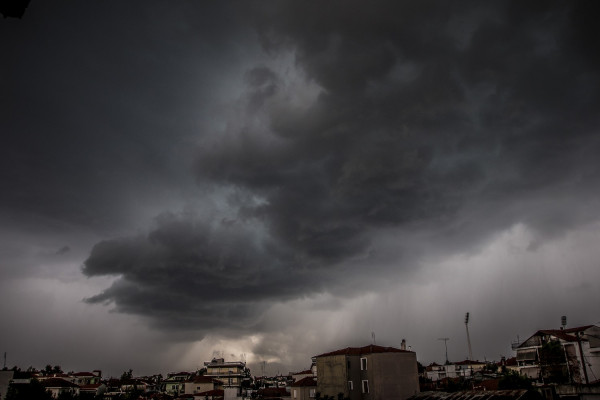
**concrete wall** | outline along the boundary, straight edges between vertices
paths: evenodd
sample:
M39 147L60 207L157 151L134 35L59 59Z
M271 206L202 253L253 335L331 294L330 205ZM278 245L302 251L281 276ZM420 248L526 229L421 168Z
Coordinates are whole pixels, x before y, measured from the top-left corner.
M418 372L416 356L415 352L390 352L388 353L377 353L350 356L342 355L321 357L317 358L317 369L318 373L317 386L317 392L320 392L322 397L329 396L336 398L339 392L353 400L404 400L419 392ZM367 370L361 370L361 358L367 358ZM364 394L362 385L364 380L368 381L369 392ZM349 390L348 380L353 382L353 389Z
M368 365L367 374L369 378L369 382L370 400L404 400L411 396L419 393L418 370L417 365L416 354L412 352L404 353L376 353L367 356L368 360Z
M14 373L15 372L10 370L8 371L0 371L0 399L4 399L6 396L11 379L12 380Z
M337 356L317 357L317 364L318 377L317 382L317 392L321 392L321 398L327 395L337 397L338 393L343 393L345 397L349 396L347 388L347 370L346 355L335 355Z
M291 400L311 400L315 397L310 397L311 390L317 390L317 386L306 386L304 387L292 387L290 388L290 392Z

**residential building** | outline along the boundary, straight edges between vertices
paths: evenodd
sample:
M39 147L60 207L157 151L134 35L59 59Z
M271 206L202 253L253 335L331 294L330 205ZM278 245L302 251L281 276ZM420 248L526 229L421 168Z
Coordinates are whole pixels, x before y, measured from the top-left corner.
M61 394L66 393L70 394L74 396L79 396L80 392L80 386L67 380L60 378L49 378L42 381L41 384L44 386L46 390L50 392L53 398L58 398Z
M250 382L250 372L245 363L240 361L232 362L227 362L222 358L214 358L212 361L204 363L206 370L205 376L220 380L223 384L223 388L233 387L241 389L242 385L244 381Z
M130 379L125 379L121 380L121 384L120 388L121 392L129 393L132 392L138 392L145 393L147 390L147 384L145 381L135 378Z
M356 348L350 347L316 356L317 376L317 391L323 396L332 396L336 399L339 393L351 400L403 400L419 392L418 370L416 356L414 352L395 348L372 345Z
M170 395L176 396L184 391L185 382L191 378L192 374L188 372L179 372L177 373L171 373L167 374L167 378L163 382L165 392Z
M426 367L426 377L434 382L447 378L469 378L476 372L483 370L486 364L484 362L468 360L458 362L445 364L446 365L440 365L436 363L433 363Z
M312 377L317 375L313 373L312 369L307 369L309 370L306 370L294 373L290 373L290 374L292 378L293 382L296 382L303 379L307 377Z
M600 328L594 324L566 329L550 330L539 330L523 342L514 346L519 372L523 375L544 382L586 384L592 382L600 377Z
M449 392L433 391L423 392L409 398L411 400L542 400L544 399L541 394L536 391L530 390L491 390L481 391L477 390L475 391L462 391L447 393Z
M275 399L290 398L290 393L283 387L270 387L266 388L262 388L257 390L256 394L258 399L264 399L262 400L271 399Z
M496 364L497 366L497 372L505 372L503 371L512 372L519 372L519 369L516 357L511 357L507 359L503 356L502 355L501 361Z
M86 385L95 384L99 383L101 379L101 371L95 371L95 373L87 372L81 372L73 373L69 374L69 380L76 384L80 386Z
M317 385L317 381L315 377L311 375L299 380L292 383L290 391L291 396L291 400L311 400L315 398Z
M194 397L194 398L210 400L223 400L224 398L224 390L222 389L215 389L217 390L213 390L197 393Z
M214 378L201 375L203 376L196 376L189 380L184 382L184 394L193 394L195 395L200 393L223 389L223 382Z
M107 386L105 384L101 383L97 383L93 384L88 384L80 386L80 394L83 399L85 394L88 398L94 398L94 397L103 395L107 390Z

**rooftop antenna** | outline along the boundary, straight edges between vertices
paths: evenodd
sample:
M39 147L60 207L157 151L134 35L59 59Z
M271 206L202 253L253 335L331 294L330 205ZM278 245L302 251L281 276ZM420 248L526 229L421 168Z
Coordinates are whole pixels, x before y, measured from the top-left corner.
M468 327L469 317L470 315L468 311L465 316L465 322L467 338L469 354L469 360L473 361L472 355L472 351L470 337Z
M561 329L564 329L566 327L567 323L567 317L563 315L561 318Z
M445 337L443 338L438 338L438 340L443 340L445 344L445 354L446 364L449 364L447 348L447 341L450 340L449 338Z
M376 344L375 332L373 330L371 333L373 344L373 345L377 345Z

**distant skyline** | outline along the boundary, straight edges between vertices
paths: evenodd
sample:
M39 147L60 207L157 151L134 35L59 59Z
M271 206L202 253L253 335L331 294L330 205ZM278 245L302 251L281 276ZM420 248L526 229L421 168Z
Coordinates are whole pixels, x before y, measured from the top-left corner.
M74 370L98 369L114 377L131 368L137 375L199 368L217 352L229 360L245 358L256 375L265 360L271 374L307 369L314 355L341 348L371 344L373 331L378 345L399 347L404 338L422 364L445 361L444 337L448 337L449 360L464 360L469 354L463 318L468 311L473 358L495 360L514 355L509 344L540 329L557 329L564 314L569 326L600 324L600 215L600 53L597 45L599 6L593 1L554 2L490 1L359 2L355 1L302 2L282 1L51 3L32 0L22 19L0 19L0 133L0 326L0 352L7 352L8 367L57 365Z

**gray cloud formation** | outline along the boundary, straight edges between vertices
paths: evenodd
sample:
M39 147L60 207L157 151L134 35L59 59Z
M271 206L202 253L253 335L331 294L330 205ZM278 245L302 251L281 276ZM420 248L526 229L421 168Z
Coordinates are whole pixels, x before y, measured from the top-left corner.
M599 100L598 52L594 51L596 5L584 1L567 3L475 2L452 3L440 2L399 3L387 2L269 3L251 10L263 49L274 56L293 53L295 69L316 92L311 101L298 106L288 73L266 63L247 70L241 106L226 129L202 134L193 168L198 184L207 190L227 189L237 194L228 198L227 206L234 216L231 220L214 220L186 215L162 215L150 234L107 240L95 246L82 271L88 276L112 274L121 276L112 286L87 301L114 302L118 311L147 316L164 328L201 330L224 329L241 330L258 329L257 321L270 304L326 291L339 291L359 279L368 285L376 275L412 269L421 253L468 251L490 235L518 223L526 224L544 240L597 217L599 164ZM377 242L388 231L400 232L405 241L384 245Z

